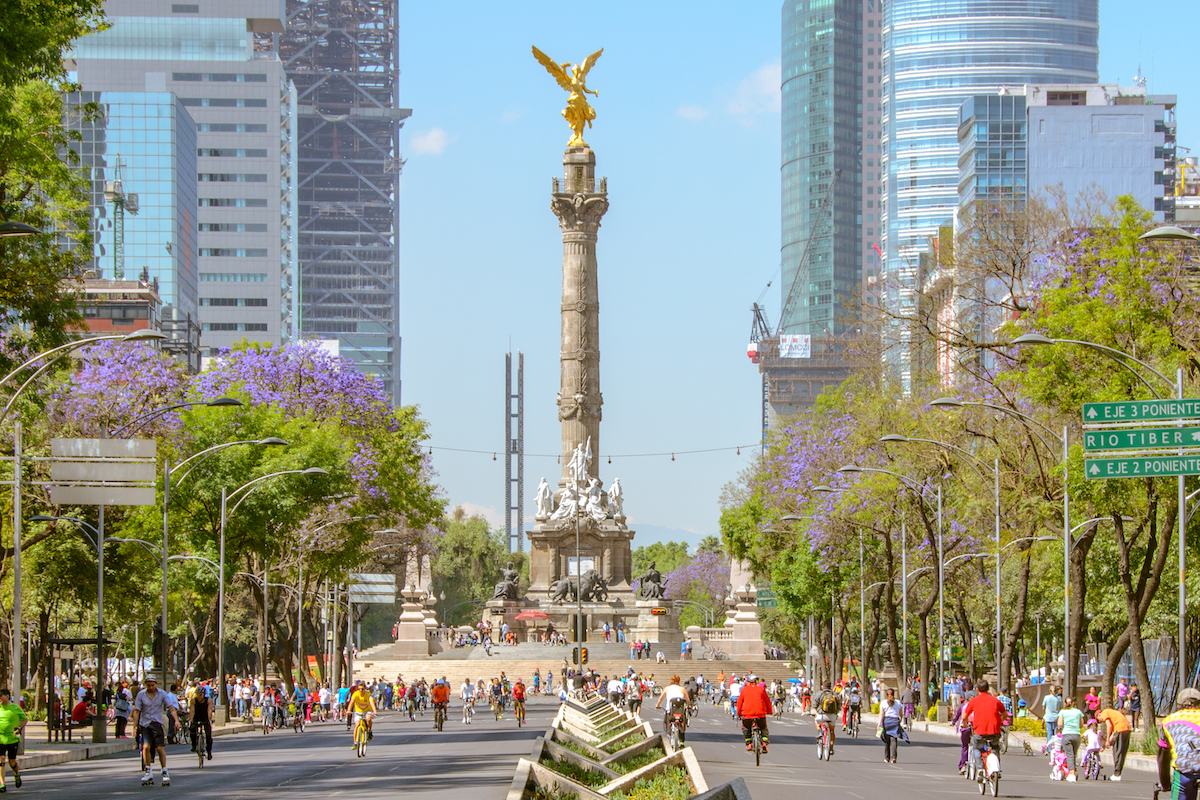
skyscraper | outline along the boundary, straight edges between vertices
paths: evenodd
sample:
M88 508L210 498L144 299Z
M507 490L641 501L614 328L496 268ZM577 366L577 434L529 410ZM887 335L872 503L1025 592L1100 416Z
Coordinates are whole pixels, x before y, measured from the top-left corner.
M270 54L254 52L254 35L284 28L278 0L204 0L198 3L153 3L142 0L106 0L109 29L77 39L70 54L76 65L76 78L84 92L112 98L106 113L121 124L133 146L125 151L107 142L105 167L111 172L119 151L123 163L124 191L144 197L155 191L170 163L167 147L155 137L178 102L195 122L189 164L194 173L183 183L191 185L188 237L160 227L144 232L151 242L144 260L134 248L142 221L126 217L126 276L135 276L163 251L183 267L189 248L198 245L198 272L191 279L202 327L201 341L208 354L242 339L278 343L287 335L288 291L295 269L287 194L291 161L288 136L289 94L280 62ZM170 286L159 280L164 302L173 302ZM136 103L120 98L143 94Z
M958 109L972 95L997 92L1003 85L1096 83L1098 54L1098 0L942 0L934 5L925 0L891 0L884 8L882 93L883 209L880 301L892 316L912 314L919 279L918 258L939 226L953 219L958 203ZM884 342L891 371L907 387L912 377L901 326L885 326Z
M352 360L359 369L378 378L397 403L400 398L400 341L398 311L398 200L400 167L399 130L411 111L399 107L396 3L392 0L287 0L287 33L274 38L288 76L297 88L298 165L297 192L301 283L300 312L304 336L338 341L339 354Z

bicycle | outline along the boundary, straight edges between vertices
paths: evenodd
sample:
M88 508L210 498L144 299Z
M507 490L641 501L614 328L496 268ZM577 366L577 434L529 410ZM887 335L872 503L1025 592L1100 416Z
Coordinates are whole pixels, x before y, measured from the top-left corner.
M778 719L782 719L786 709L786 700L781 698L776 698L773 709L774 711L774 716Z
M762 750L762 738L761 731L757 726L753 726L751 735L752 739L752 747L754 754L756 767L760 765L760 762Z
M980 795L984 795L989 787L993 797L998 797L999 782L1001 777L999 755L994 751L989 743L984 741L979 753L981 765L975 769L975 778L977 782Z
M502 717L502 710L500 701L494 698L491 705L494 714L494 718L496 721L500 721Z
M464 702L464 724L470 724L473 718L474 712L474 702L473 699Z
M446 718L446 708L444 704L439 703L435 705L435 711L434 724L437 731L441 732Z
M847 729L848 735L854 738L858 738L859 730L859 715L853 711L849 711L849 715Z
M817 746L818 760L829 760L831 754L829 722L818 722L819 735L817 741Z
M1084 763L1084 779L1099 781L1107 778L1103 774L1103 768L1099 753L1095 751L1089 751Z
M681 749L682 731L684 710L679 708L679 701L673 701L671 705L670 720L668 727L668 740L674 753Z
M198 765L200 769L204 768L206 757L206 752L211 749L212 740L210 731L206 730L203 724L199 724L192 730L191 734L193 748L198 757Z
M525 720L525 702L522 700L514 700L514 710L518 723L518 727L521 728Z
M271 727L271 723L273 714L271 708L263 706L260 713L262 733L265 735L269 734Z
M368 737L368 732L365 714L357 712L353 715L357 717L357 721L354 727L354 747L357 757L361 758L366 756Z

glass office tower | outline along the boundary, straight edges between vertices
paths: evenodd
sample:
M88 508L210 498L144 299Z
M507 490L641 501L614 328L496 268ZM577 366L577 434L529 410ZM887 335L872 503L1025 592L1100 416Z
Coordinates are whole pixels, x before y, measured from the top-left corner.
M104 196L106 183L116 179L119 159L120 175L129 191L138 196L138 214L125 213L123 279L134 280L145 274L158 284L159 297L183 315L198 316L197 131L190 114L172 93L116 92L86 92L67 96L68 124L81 137L70 144L90 171L94 232L94 257L91 268L96 277L112 279L115 275L114 204ZM93 117L80 112L81 104L95 103L98 110Z
M883 149L884 195L881 279L881 302L895 315L911 314L919 276L918 257L941 225L953 220L958 203L958 109L970 96L998 92L1001 87L1034 83L1051 84L1095 83L1097 79L1098 41L1098 0L893 0L885 6L883 37ZM899 326L884 327L885 356L906 388L912 376Z

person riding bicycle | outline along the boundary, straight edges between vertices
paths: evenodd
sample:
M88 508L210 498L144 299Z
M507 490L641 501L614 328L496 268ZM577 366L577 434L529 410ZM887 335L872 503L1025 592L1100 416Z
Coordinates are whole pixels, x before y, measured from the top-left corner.
M775 688L773 700L774 707L781 709L786 705L786 699L787 685L782 681L775 682Z
M841 704L840 698L832 690L832 684L828 680L823 683L821 692L814 698L813 705L815 712L815 721L819 729L823 723L827 729L829 736L829 754L832 755L834 751L835 735L835 728L833 724L838 715Z
M847 714L847 724L850 725L852 721L854 725L861 726L861 706L862 704L861 691L859 684L855 680L848 688L846 696L846 701L848 709Z
M514 706L514 712L520 715L524 715L524 705L526 697L526 689L521 679L517 678L512 688L512 698Z
M689 702L687 692L681 685L680 675L672 675L669 685L663 689L656 702L655 709L660 709L663 703L667 701L667 709L664 715L663 729L665 734L669 729L675 709L675 704L680 703L679 710L682 714L680 720L679 740L681 745L686 741L687 718L686 707Z
M449 687L444 683L442 679L438 679L435 683L431 690L431 697L435 712L439 708L443 710L444 717L448 716L449 694Z
M767 752L769 739L767 723L767 717L774 712L764 684L757 680L756 676L750 675L739 696L737 704L737 713L741 720L747 751L752 750L752 728L761 729L762 754Z
M359 679L348 699L347 707L349 719L353 720L356 715L362 715L367 728L368 740L374 739L372 729L374 716L377 712L377 707L373 698L363 682Z
M462 720L463 724L470 724L475 696L475 685L468 679L464 678L463 684L460 688L460 700L462 701L463 715Z
M495 709L499 711L503 710L504 688L499 679L493 677L490 689L491 702ZM502 714L501 716L497 718L502 718Z
M1194 732L1200 725L1200 689L1186 688L1177 694L1175 711L1161 721L1157 755L1159 783L1163 790L1170 789L1172 800L1197 800L1200 783L1200 741Z
M985 743L995 752L999 752L1001 734L1004 726L1008 721L1008 715L1002 702L988 692L990 683L982 678L974 687L978 694L966 703L961 714L964 727L970 724L972 731L970 750L970 757L979 779L983 780L982 751Z
M308 690L300 684L296 684L290 701L295 705L295 713L303 720L308 699Z
M195 692L189 701L190 735L192 742L191 752L195 752L203 746L208 761L212 759L212 704L207 694L202 691ZM203 739L197 738L200 733L204 735Z
M906 723L915 716L915 708L916 696L912 688L911 682L906 682L904 689L901 690L899 698L902 709L902 721Z

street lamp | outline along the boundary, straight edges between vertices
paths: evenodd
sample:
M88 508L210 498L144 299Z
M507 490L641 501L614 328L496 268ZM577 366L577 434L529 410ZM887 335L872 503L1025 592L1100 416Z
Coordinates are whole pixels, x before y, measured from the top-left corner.
M43 235L43 231L29 224L15 221L0 222L0 238L12 238L39 235Z
M254 490L265 481L281 476L294 474L311 475L328 475L327 471L317 466L303 469L283 470L253 479L229 493L222 486L219 552L221 578L218 585L218 650L219 706L225 709L225 721L228 722L228 699L224 668L224 656L225 534L227 519ZM267 594L266 567L264 559L263 594L264 619L263 630L263 679L264 687L266 681L267 619ZM227 501L239 493L243 494L231 508L227 510Z
M951 452L961 457L986 480L986 477L978 465L986 463L968 451L950 443L937 440L909 437L899 434L888 434L880 438L881 442L907 443L911 442L931 444ZM1001 674L1002 635L1001 630L1001 565L999 555L997 555L995 578L996 610L996 645L995 652L997 683L999 688L1005 684ZM997 457L992 464L993 478L992 490L994 503L994 538L998 554L1001 548L1000 482L999 461Z
M1184 383L1183 368L1177 368L1174 381L1149 364L1121 350L1085 340L1063 339L1053 339L1037 334L1025 334L1013 340L1012 344L1046 345L1051 344L1073 344L1095 350L1119 364L1131 373L1156 396L1157 390L1147 379L1127 362L1133 362L1157 377L1174 391L1177 400L1184 400ZM1180 474L1177 478L1178 557L1179 567L1178 594L1178 672L1182 686L1186 675L1186 527L1187 521L1185 476ZM1172 226L1163 226L1141 235L1139 239L1151 241L1197 241L1197 237ZM1064 466L1066 461L1064 443ZM1064 442L1067 433L1064 427Z
M122 434L135 431L147 424L155 418L175 410L197 406L218 407L239 407L244 405L242 401L229 397L223 397L208 401L186 401L173 404L150 411L136 417L115 430L108 433L111 438L122 438Z

